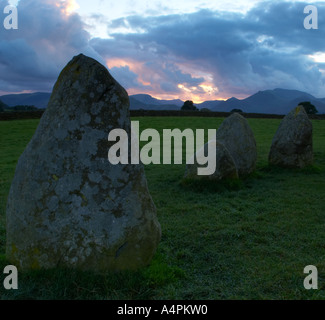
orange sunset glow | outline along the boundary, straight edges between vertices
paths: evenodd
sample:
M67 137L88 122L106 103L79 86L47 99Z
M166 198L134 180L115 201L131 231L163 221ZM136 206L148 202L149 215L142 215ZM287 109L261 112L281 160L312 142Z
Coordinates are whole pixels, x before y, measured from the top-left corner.
M59 8L60 8L62 13L67 16L68 16L74 12L79 8L79 5L78 5L76 0L62 0L54 4Z
M137 81L144 86L141 90L132 87L126 88L129 94L129 95L140 94L148 94L157 99L169 100L178 99L185 101L186 100L191 100L195 103L201 103L208 100L226 100L230 97L220 95L219 90L211 81L210 75L205 75L202 77L208 79L197 86L189 86L183 83L179 83L175 88L174 92L169 92L167 93L161 89L160 84L163 80L163 77L158 70L154 71L145 66L143 63L130 58L125 59L115 58L106 59L106 65L108 69L126 67L137 75ZM187 65L183 68L179 65L180 69L185 69L188 73L190 69ZM140 75L146 75L145 78Z

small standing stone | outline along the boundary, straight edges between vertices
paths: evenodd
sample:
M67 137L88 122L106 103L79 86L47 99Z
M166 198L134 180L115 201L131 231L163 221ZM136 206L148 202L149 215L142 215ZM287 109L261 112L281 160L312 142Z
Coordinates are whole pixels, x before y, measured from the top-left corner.
M216 165L215 172L211 175L198 175L198 167L205 167L208 165L199 165L197 161L197 157L202 154L207 155L208 153L208 145L213 142L211 140L204 145L204 147L196 153L193 159L194 164L187 164L186 169L185 178L198 179L218 180L225 179L238 179L238 173L233 159L226 148L220 143L214 140L215 146L215 153L216 161Z
M223 144L229 152L233 159L238 172L239 177L246 176L253 172L256 169L257 155L256 141L252 130L249 125L247 121L244 117L237 113L233 113L232 115L225 119L217 131L216 136L216 140Z
M277 166L291 168L302 168L313 163L313 142L312 135L313 131L312 124L304 108L300 105L294 109L282 120L276 133L273 139L269 155L269 163Z

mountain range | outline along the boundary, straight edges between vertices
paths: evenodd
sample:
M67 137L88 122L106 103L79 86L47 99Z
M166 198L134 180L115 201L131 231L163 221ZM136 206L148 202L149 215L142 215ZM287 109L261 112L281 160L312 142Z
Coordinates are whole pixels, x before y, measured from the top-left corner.
M206 101L195 105L200 109L206 108L212 111L229 112L235 109L239 109L246 113L286 114L301 102L308 101L314 105L320 114L325 114L325 98L317 98L305 92L294 90L282 89L278 88L273 90L260 91L244 99L238 99L233 97L225 101L221 100ZM130 95L130 110L142 109L149 110L180 110L184 102L178 99L172 100L163 100L157 99L147 94ZM8 106L23 105L33 105L38 108L46 108L51 94L42 92L35 93L13 94L0 96L0 100Z

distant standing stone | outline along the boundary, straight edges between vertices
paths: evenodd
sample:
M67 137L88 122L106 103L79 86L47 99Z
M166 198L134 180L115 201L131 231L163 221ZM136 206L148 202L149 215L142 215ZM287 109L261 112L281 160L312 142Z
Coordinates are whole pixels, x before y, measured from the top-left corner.
M127 93L113 78L105 67L82 54L73 58L62 71L54 87L48 106L32 139L19 159L7 202L7 240L6 251L8 260L22 270L45 268L66 267L97 271L134 269L147 265L153 256L161 237L161 228L156 216L156 209L148 190L147 183L142 165L112 165L108 160L108 151L111 144L107 140L110 129L121 128L130 134L129 99Z
M269 155L269 164L276 165L281 167L296 168L302 168L313 163L313 142L312 135L313 131L312 124L303 106L299 106L294 109L282 120L278 129L273 139Z
M257 158L257 154L256 141L252 130L249 125L247 121L244 117L237 113L233 113L233 114L224 120L217 131L216 136L216 140L224 145L224 146L229 152L233 159L238 172L239 177L248 175L254 171L256 167Z
M197 159L201 154L206 156L208 153L208 146L213 141L209 141L196 153L192 160L195 164L187 164L186 169L185 178L196 179L200 179L215 180L217 181L223 179L238 179L238 173L233 159L227 149L219 142L215 141L215 152L216 162L216 167L215 172L211 175L198 175L198 168L202 167L206 167L206 165L198 165Z

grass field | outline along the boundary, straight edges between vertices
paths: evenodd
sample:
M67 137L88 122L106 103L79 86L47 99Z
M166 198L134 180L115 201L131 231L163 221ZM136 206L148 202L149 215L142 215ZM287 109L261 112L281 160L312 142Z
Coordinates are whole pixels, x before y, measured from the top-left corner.
M258 160L256 173L236 185L182 184L185 165L151 165L145 167L149 188L157 209L158 218L162 227L162 239L151 265L136 272L110 273L103 275L60 269L19 273L19 290L5 291L2 286L2 269L9 263L5 259L5 210L7 197L17 160L34 133L39 120L0 121L0 293L2 299L325 299L325 121L313 119L315 160L313 166L300 170L279 169L267 166L267 158L272 138L280 122L276 119L248 119L249 123L254 131L258 148ZM216 118L167 118L139 118L141 129L150 128L162 129L175 128L209 129L218 127L224 119ZM319 290L305 290L303 286L304 275L303 270L306 265L316 265L319 273Z

